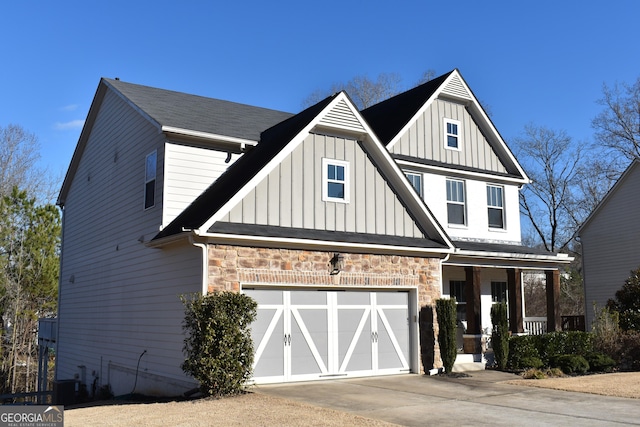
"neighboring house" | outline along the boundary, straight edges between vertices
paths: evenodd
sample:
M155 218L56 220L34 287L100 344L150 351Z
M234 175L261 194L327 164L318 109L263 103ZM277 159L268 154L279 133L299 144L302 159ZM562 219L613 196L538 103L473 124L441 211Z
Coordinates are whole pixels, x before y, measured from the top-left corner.
M571 260L564 255L537 252L520 245L518 189L529 180L456 69L436 79L359 113L345 92L335 94L296 115L105 79L101 80L58 199L64 217L59 305L56 379L77 378L90 389L109 385L116 395L133 392L175 395L196 385L181 371L184 309L178 297L183 294L226 290L246 293L258 301L258 317L252 328L256 353L255 382L277 382L416 372L441 366L435 335L434 300L454 295L460 303L460 319L466 323L464 351L480 361L492 301L508 300L512 332L523 333L521 271L528 268L547 272L550 329L558 328L559 268Z
M631 271L640 267L640 254L636 252L640 238L640 222L637 217L640 210L640 160L634 160L582 225L578 232L581 241L585 299L586 327L590 329L595 316L594 303L598 309L604 308L609 298L613 299L617 290L622 288Z

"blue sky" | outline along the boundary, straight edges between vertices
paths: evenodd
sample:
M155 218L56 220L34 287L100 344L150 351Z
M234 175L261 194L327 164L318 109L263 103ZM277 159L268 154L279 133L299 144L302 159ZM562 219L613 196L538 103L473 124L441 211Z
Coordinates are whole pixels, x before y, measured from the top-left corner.
M4 1L0 7L0 43L3 61L0 67L0 126L15 123L38 135L42 150L42 165L60 174L66 171L100 77L117 77L125 81L293 112L299 111L307 94L361 74L374 78L381 72L397 72L408 89L426 69L433 69L440 75L457 67L478 98L490 106L493 122L507 141L519 135L528 122L565 131L580 143L591 140L590 120L602 109L595 101L601 96L603 83L632 82L640 75L640 2L634 0L582 1L429 1L326 0L319 2L285 1L244 1L226 2L200 1L43 1Z

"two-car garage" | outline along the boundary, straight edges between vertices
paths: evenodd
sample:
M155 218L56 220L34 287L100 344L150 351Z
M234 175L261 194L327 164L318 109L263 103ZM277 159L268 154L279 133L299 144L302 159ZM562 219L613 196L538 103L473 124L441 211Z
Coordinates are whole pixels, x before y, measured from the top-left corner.
M244 285L243 292L256 300L258 304L258 315L251 328L255 354L254 367L254 382L259 383L268 383L315 380L333 378L405 373L415 370L413 345L415 341L416 330L413 297L410 289L393 290L301 288L252 287Z

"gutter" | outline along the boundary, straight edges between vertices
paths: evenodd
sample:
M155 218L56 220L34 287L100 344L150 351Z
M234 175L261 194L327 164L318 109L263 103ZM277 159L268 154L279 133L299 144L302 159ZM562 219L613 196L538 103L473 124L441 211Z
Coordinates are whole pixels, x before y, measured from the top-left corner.
M201 140L214 141L236 145L238 145L243 152L247 147L255 147L258 143L257 141L211 133L180 128L169 126L162 126L161 131L166 134L191 138Z

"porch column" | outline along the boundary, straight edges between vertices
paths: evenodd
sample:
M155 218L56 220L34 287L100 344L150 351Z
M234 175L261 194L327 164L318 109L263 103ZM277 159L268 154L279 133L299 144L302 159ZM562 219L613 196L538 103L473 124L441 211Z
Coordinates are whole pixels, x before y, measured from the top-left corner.
M466 277L465 286L466 311L467 323L467 329L465 334L463 334L463 349L464 353L478 355L486 352L486 340L481 331L481 271L480 267L465 267L465 273Z
M561 321L559 301L560 293L560 274L558 270L545 270L546 282L547 315L547 331L549 332L561 330Z
M466 306L467 328L467 334L481 334L481 268L473 266L475 267L465 267L466 279L465 288Z
M509 328L512 333L523 333L524 331L523 323L522 302L521 270L516 268L507 269L508 303L509 311Z

